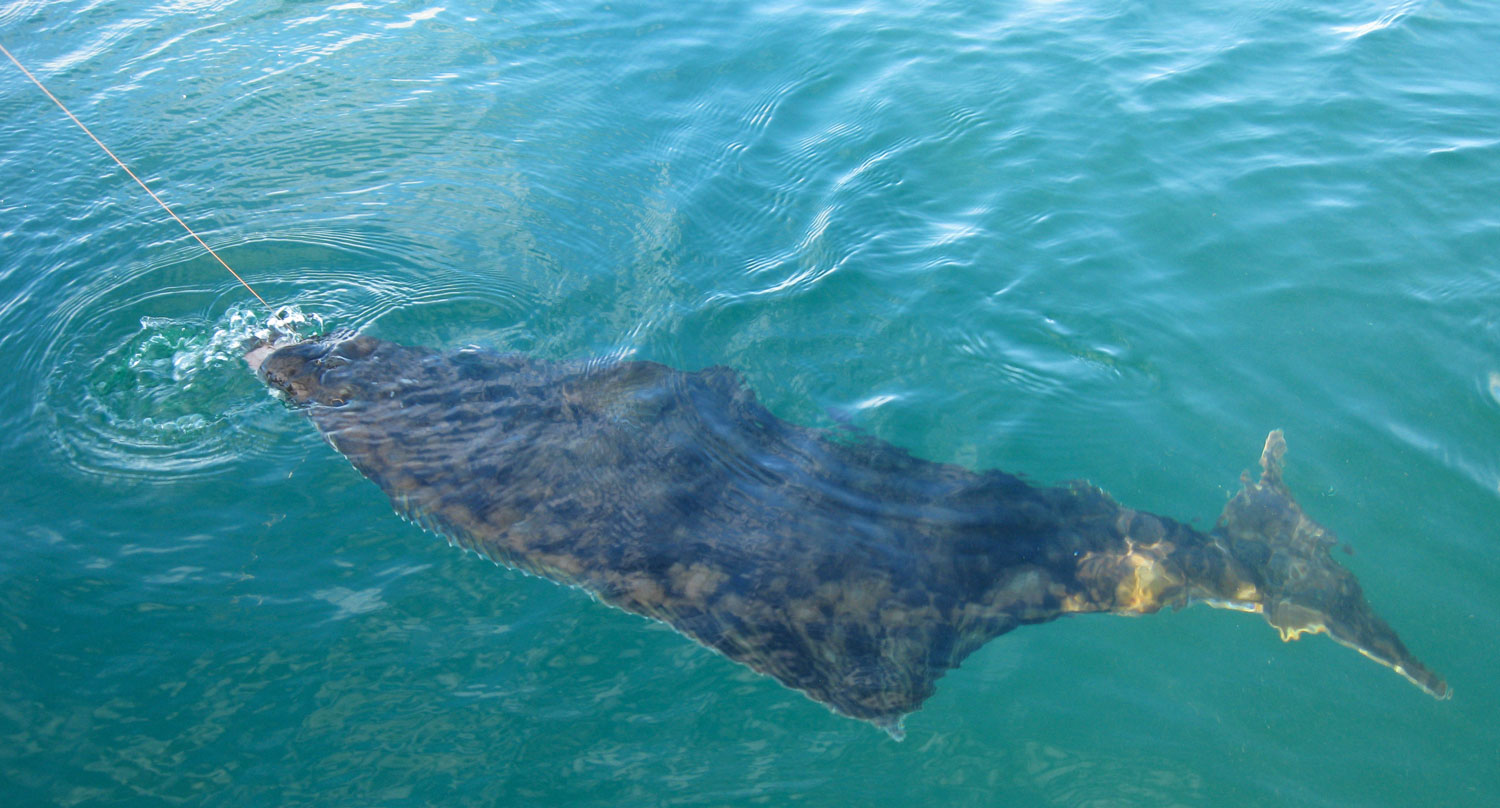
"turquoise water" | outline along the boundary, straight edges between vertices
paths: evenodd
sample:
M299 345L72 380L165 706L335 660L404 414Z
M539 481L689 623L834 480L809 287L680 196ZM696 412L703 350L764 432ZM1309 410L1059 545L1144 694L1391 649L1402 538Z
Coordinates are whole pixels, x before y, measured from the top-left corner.
M1290 484L1311 514L1340 533L1370 602L1456 691L1445 703L1320 636L1285 645L1259 617L1199 608L1135 619L1082 616L1004 635L949 674L897 743L653 624L456 551L394 516L383 496L255 381L232 348L266 313L9 63L0 63L0 786L5 805L1150 805L1491 805L1500 793L1500 560L1500 11L1483 2L1386 2L660 3L260 3L13 2L0 7L0 39L269 299L322 322L414 344L488 346L553 358L609 355L738 368L775 413L804 425L851 425L931 459L1020 472L1045 483L1087 477L1130 505L1209 526L1273 427L1287 430Z

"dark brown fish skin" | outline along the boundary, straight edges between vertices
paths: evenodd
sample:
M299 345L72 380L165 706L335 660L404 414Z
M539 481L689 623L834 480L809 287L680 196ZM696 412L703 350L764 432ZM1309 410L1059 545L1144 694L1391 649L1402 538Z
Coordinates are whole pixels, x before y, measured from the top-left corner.
M1017 627L1077 612L1147 613L1196 601L1262 613L1289 639L1318 629L1399 671L1435 696L1448 691L1368 608L1353 577L1327 555L1324 530L1305 518L1280 483L1280 454L1267 447L1268 476L1242 490L1211 533L1123 507L1092 485L1038 487L1009 474L927 461L875 440L840 440L772 416L732 370L720 367L684 373L653 362L559 363L476 350L445 353L360 336L327 338L283 347L263 360L259 374L311 418L329 442L389 495L399 513L495 561L587 590L612 605L665 622L696 640L835 709L900 734L900 720L933 693L936 680L991 638Z

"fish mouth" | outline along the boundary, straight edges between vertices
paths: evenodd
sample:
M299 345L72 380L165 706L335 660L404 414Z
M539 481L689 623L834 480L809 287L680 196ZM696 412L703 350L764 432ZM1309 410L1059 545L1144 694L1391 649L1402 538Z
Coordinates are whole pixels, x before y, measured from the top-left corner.
M365 356L377 341L355 335L353 331L342 330L328 334L307 338L277 334L268 339L260 338L246 343L244 360L263 382L284 396L289 403L301 405L311 403L338 406L345 404L358 385L351 385L346 372L340 370L350 359Z

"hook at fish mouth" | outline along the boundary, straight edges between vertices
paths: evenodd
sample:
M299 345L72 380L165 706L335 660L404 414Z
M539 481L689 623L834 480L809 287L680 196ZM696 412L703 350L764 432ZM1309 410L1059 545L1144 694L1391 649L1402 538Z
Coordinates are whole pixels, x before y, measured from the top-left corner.
M352 336L351 332L342 331L322 337L305 338L298 335L295 327L304 320L299 313L289 313L285 310L277 313L266 326L241 344L244 359L252 372L259 374L264 363L271 355L283 348L300 344L334 340L341 340Z

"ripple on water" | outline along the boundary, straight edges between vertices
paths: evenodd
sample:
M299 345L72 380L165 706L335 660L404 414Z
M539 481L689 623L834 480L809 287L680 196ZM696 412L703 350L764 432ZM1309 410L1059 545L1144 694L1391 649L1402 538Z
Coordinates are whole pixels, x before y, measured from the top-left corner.
M142 316L133 333L108 335L114 343L97 354L75 356L47 378L43 406L55 422L54 435L75 467L88 473L127 477L174 478L202 475L265 449L264 432L254 426L256 414L267 409L266 397L251 395L256 384L241 362L241 346L264 328L264 319L251 310L233 307L214 320L198 316ZM54 349L74 342L54 342ZM301 312L292 306L291 313L301 318Z
M265 312L243 305L244 293L206 258L177 254L118 280L77 282L58 307L45 348L27 363L48 369L37 400L39 413L53 423L49 432L71 466L90 475L159 480L213 475L248 458L295 454L304 449L278 437L290 428L280 409L242 362L243 344L264 332L270 320ZM410 268L399 247L352 233L312 231L302 234L257 237L217 248L294 322L294 329L306 337L334 328L384 330L397 320L396 331L445 340L466 339L504 346L527 310L527 292L516 284L482 274ZM452 333L446 324L484 322L490 331Z

